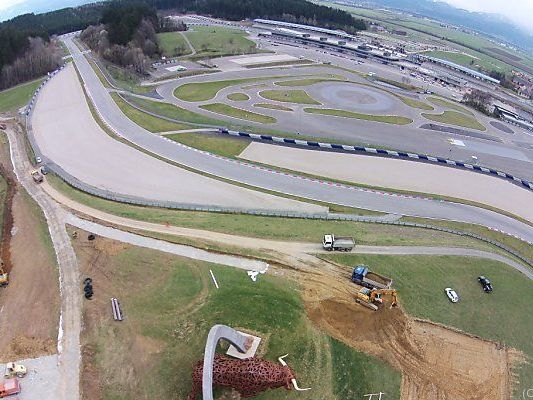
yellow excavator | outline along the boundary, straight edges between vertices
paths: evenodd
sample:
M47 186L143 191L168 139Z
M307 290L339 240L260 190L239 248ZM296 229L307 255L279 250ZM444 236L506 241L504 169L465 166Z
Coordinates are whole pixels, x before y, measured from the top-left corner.
M355 293L355 298L356 302L362 305L375 311L379 310L378 309L378 305L374 303L382 304L383 300L382 295L391 295L391 304L390 308L398 306L397 297L397 289L371 289L364 287Z

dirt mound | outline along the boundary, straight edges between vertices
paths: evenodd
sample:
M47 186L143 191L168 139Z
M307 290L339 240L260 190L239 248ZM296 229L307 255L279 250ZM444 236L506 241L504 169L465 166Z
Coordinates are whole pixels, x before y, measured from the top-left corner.
M53 354L56 349L56 344L55 340L36 337L18 336L11 341L6 352L0 356L2 362L38 357L39 356Z
M408 316L400 307L391 309L385 303L377 313L363 307L354 302L353 295L348 294L354 290L350 282L344 283L335 278L324 277L306 281L304 297L308 314L311 320L334 337L354 348L380 358L402 372L401 398L410 400L433 399L445 400L470 399L475 400L506 399L510 398L512 378L510 371L519 354L516 350L427 321L417 320Z

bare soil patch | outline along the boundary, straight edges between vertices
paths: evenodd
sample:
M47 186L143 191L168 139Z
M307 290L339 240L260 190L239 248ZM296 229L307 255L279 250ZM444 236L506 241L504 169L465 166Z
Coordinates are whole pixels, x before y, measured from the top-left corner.
M32 358L56 352L56 345L60 304L57 265L44 219L40 210L26 193L18 184L13 176L5 137L3 137L0 152L0 173L6 174L5 177L11 187L8 191L8 201L5 208L2 248L2 258L10 273L10 285L0 290L0 363L14 359Z
M350 288L351 282L342 283L339 279L325 276L307 280L304 297L309 317L317 325L339 340L356 349L380 358L402 372L402 399L461 399L498 400L510 398L513 379L511 371L515 363L521 359L520 353L514 349L505 347L495 342L483 339L440 325L410 317L400 308L389 309L387 304L376 312L363 308L354 301Z

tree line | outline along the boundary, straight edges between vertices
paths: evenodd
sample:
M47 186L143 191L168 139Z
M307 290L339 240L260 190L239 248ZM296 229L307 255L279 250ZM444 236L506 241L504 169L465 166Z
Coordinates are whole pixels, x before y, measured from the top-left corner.
M250 18L260 18L282 20L289 22L301 22L313 25L344 30L351 33L367 28L363 19L358 19L346 11L316 4L306 0L146 0L147 3L160 10L172 9L182 12L195 12L229 20L242 20Z
M157 17L156 10L171 10L179 12L193 12L231 20L240 20L250 18L268 18L340 29L350 32L365 29L365 22L344 11L312 3L306 0L147 0L141 1L115 0L110 2L100 2L72 8L67 8L37 15L33 14L21 15L0 24L0 88L4 88L44 74L57 67L60 62L58 50L49 40L52 36L93 27L85 36L88 44L98 50L106 59L121 65L133 65L138 72L145 72L150 58L159 53L155 32L168 31L184 28L169 25L167 21ZM51 62L36 62L36 65L21 65L22 61L32 63L37 53ZM100 31L105 38L94 36ZM37 42L31 38L41 38Z

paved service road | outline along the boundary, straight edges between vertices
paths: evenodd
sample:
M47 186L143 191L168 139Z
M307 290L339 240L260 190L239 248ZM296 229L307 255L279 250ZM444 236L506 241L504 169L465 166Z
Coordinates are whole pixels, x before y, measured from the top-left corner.
M514 235L533 243L533 229L528 225L497 213L471 206L461 204L398 196L307 179L299 176L270 171L237 161L225 159L208 153L197 151L148 132L131 121L122 113L100 81L83 55L79 53L71 38L66 37L64 41L73 54L73 58L97 108L106 122L129 141L155 154L199 171L253 186L310 199L342 205L390 213L437 219L452 220L482 225ZM61 119L61 110L58 110L58 119Z

